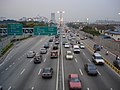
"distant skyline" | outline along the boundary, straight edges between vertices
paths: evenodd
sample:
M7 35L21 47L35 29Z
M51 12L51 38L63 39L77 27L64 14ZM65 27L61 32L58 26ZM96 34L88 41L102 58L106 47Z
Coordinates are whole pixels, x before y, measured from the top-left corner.
M55 13L56 19L58 22L59 14L56 12L59 11L65 11L64 15L63 13L64 21L86 21L88 17L88 21L90 22L93 22L97 20L111 20L120 21L120 14L117 13L120 13L120 0L0 0L0 17L5 17L11 19L17 19L17 20L23 17L28 17L26 18L33 17L34 17L38 15L47 17L49 20L51 17L51 13Z

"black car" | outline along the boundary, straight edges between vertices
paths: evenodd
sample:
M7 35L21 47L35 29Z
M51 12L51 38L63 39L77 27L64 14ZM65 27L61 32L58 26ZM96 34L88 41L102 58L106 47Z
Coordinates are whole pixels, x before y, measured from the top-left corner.
M45 43L47 44L44 44L44 48L49 48L49 43Z
M58 39L56 42L55 40L55 44L59 44L59 43Z
M113 65L120 70L120 60L115 60L114 62L113 60Z
M88 63L84 65L85 71L86 71L88 75L97 75L98 74L97 69L95 65L91 63Z
M4 87L0 86L0 90L3 90L3 88Z
M101 50L101 46L97 44L94 44L93 49L96 51L100 51Z
M43 68L42 73L42 78L52 78L53 74L53 68L49 67L45 67L47 68Z
M49 42L53 42L53 38L51 38L50 37Z
M53 48L53 50L57 50L58 49L58 45L54 45Z
M36 54L36 56L34 58L34 63L37 64L41 63L43 59L43 58L41 54Z

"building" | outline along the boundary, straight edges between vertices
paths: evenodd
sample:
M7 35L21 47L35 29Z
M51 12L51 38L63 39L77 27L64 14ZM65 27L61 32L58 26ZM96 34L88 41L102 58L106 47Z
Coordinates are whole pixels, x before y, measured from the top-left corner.
M56 22L55 17L55 13L51 13L51 22L54 23Z
M118 28L114 29L116 30L110 30L112 29L106 30L104 31L104 35L109 36L115 40L116 41L120 41L120 27Z

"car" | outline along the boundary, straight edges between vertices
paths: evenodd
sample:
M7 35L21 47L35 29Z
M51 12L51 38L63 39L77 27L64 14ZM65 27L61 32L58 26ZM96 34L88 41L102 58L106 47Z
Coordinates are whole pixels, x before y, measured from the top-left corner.
M80 49L78 45L73 45L73 49L74 53L80 53Z
M64 44L67 43L67 41L63 41L62 44L62 45L66 45Z
M96 51L100 51L101 49L100 45L96 44L94 44L93 49Z
M46 67L42 69L42 78L52 78L53 74L53 68L50 67Z
M78 74L70 74L68 78L68 82L69 90L81 90L82 88L81 81Z
M88 75L97 75L98 74L97 69L95 65L91 63L86 63L88 64L84 64L85 71L86 71Z
M51 38L50 37L49 42L53 42L53 38Z
M67 43L65 43L64 47L67 48L69 48L71 46Z
M113 60L113 65L118 69L120 70L120 60L115 60L114 62Z
M57 50L58 49L58 45L55 44L53 47L53 50Z
M4 87L0 86L0 90L3 90L3 88Z
M64 38L67 36L65 35L61 36Z
M45 43L47 44L44 44L44 48L49 48L49 43Z
M104 61L102 57L99 53L95 53L92 55L92 59L94 63L100 65L104 65Z
M33 51L28 51L27 54L27 58L33 58L34 57L36 53Z
M37 64L41 63L43 59L42 55L37 53L34 58L34 63Z
M71 51L67 51L65 56L67 60L68 58L68 60L71 59L72 61L73 57L73 53Z
M59 43L58 39L56 42L55 40L55 44L59 44Z
M79 39L83 40L86 38L82 37Z
M85 47L83 43L80 43L80 47L81 49L85 49Z
M57 50L53 50L52 52L51 50L51 56L49 57L54 58L58 58L58 51Z
M47 49L45 48L41 48L40 50L40 54L46 54L47 53Z

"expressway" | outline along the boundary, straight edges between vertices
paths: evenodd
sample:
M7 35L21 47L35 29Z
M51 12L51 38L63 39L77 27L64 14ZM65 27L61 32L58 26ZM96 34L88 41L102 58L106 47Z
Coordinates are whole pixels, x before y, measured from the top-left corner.
M89 76L84 69L84 64L87 63L93 63L92 60L92 53L91 49L93 45L93 43L91 40L87 39L83 41L86 47L85 49L81 49L80 54L74 54L74 59L72 60L66 60L65 56L67 50L73 50L71 46L69 47L71 48L64 48L64 45L62 45L63 40L64 41L68 41L69 44L70 42L66 36L66 38L62 38L62 35L60 39L59 50L57 51L61 51L61 52L58 58L54 59L51 59L50 56L50 52L52 51L52 47L54 43L55 42L50 42L50 48L48 49L48 53L43 55L43 59L42 63L38 64L34 64L34 62L33 58L27 58L26 55L28 51L33 50L36 52L39 52L40 50L46 42L48 42L50 38L50 36L40 36L38 37L36 36L20 42L13 48L7 56L2 64L0 64L0 84L3 88L3 90L69 90L68 83L68 75L72 73L80 74L79 75L79 76L82 82L82 90L120 90L120 85L119 87L120 81L120 76L114 72L111 68L106 65L102 66L97 66L98 71L98 75L96 76ZM44 68L45 67L52 67L54 71L53 76L51 79L43 79L41 76L42 68ZM110 60L112 62L110 58L114 58L113 59L115 58L111 56L112 57L104 57ZM100 53L105 52L104 50L102 51L100 51Z

